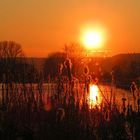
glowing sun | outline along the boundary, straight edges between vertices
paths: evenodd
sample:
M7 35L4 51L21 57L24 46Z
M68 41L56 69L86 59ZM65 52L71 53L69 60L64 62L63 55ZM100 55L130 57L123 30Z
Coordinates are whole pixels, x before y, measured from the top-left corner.
M97 49L103 46L105 41L105 38L104 31L100 29L86 29L81 33L81 37L80 40L82 41L80 41L84 46L85 47L88 49Z

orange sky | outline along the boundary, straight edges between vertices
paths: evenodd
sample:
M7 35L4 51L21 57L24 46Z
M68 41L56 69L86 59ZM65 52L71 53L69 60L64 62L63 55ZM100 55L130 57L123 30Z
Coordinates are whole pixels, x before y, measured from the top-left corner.
M109 36L107 42L102 49L105 50L110 50L111 54L123 52L140 52L140 11L139 13L140 5L140 0L21 0L0 0L0 40L13 40L21 44L26 55L29 56L35 56L39 57L43 56L47 56L47 54L55 51L61 51L66 43L78 42L80 31L83 26L90 23L95 23L99 24L104 27L108 32Z

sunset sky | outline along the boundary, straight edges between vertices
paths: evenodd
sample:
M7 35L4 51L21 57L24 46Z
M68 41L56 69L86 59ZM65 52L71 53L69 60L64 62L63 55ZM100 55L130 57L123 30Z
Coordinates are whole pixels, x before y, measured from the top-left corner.
M27 56L32 56L43 57L48 55L46 54L56 51L60 51L64 48L64 44L69 44L73 42L79 43L79 38L81 29L88 25L92 25L96 24L104 28L107 32L107 42L103 45L102 50L107 50L111 54L134 52L140 52L140 0L0 0L0 40L13 40L22 45L24 51Z

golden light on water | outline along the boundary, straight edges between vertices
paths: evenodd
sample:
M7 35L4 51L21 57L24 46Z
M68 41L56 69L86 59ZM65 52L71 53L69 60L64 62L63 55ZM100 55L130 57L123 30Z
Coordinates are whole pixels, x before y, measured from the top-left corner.
M96 85L90 85L90 89L89 98L89 102L90 108L94 107L95 105L99 105L101 102L101 97L99 89Z

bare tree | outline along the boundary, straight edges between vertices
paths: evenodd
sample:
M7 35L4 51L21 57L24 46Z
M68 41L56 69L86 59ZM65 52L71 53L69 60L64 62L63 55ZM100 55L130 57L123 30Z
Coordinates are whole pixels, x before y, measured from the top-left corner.
M23 57L24 56L23 51L20 44L17 43L13 41L1 41L0 44L0 58L12 58Z
M12 81L14 77L16 72L15 69L16 66L15 66L17 62L20 62L24 56L24 54L22 50L21 45L13 41L1 41L0 44L0 63L1 67L0 71L3 82L10 82Z
M68 57L71 61L73 65L72 68L72 74L75 76L81 77L81 75L83 72L84 63L83 62L85 58L86 50L85 51L84 47L80 46L79 44L73 43L72 44L66 45L65 44L64 52L66 53L67 59Z

